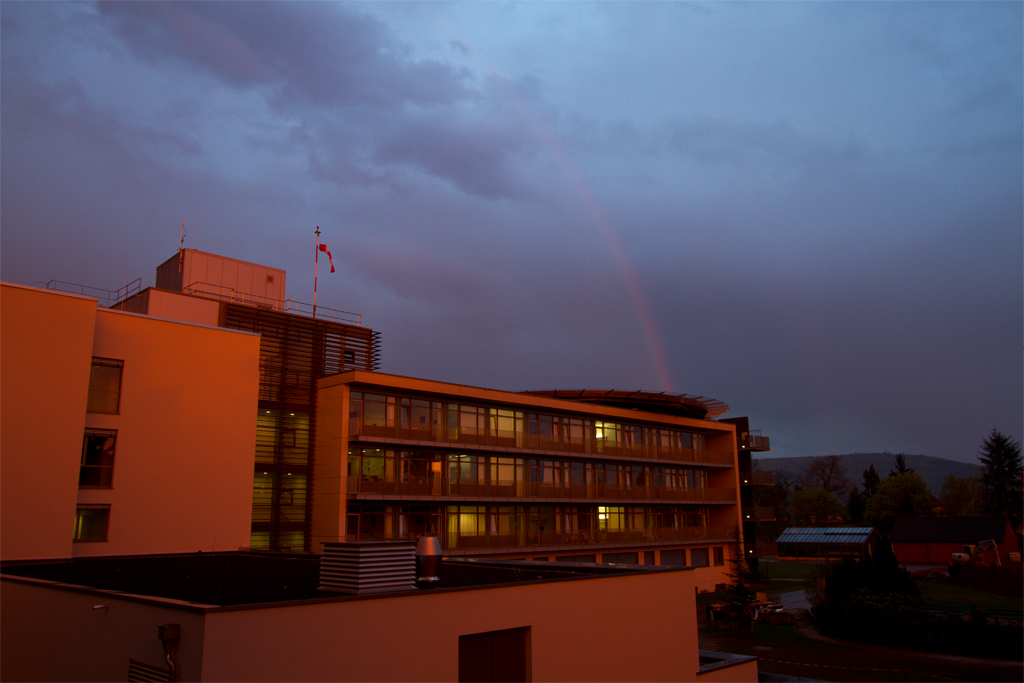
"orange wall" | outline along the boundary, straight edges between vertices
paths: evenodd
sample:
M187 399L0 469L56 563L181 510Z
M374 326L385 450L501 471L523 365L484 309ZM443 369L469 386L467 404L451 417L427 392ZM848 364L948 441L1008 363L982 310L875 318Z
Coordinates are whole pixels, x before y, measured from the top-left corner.
M3 680L123 680L129 657L157 666L163 659L155 627L176 622L183 628L176 654L182 680L278 680L379 681L458 680L458 636L509 628L530 627L533 681L697 681L699 665L693 572L683 570L510 586L264 606L200 610L172 600L136 599L102 591L69 589L25 579L3 579L0 609L4 634L0 663ZM703 680L757 681L756 665L746 664L699 677Z
M147 314L152 317L163 318L212 326L218 326L220 304L215 301L149 288L148 293L148 307Z
M0 285L0 463L0 556L2 560L71 557L77 491L97 302L93 299L4 283Z
M313 510L311 548L312 552L320 552L320 543L344 541L347 488L347 448L348 420L347 415L348 385L336 385L318 392L317 405L315 462L313 486Z
M119 415L87 414L85 427L118 430L112 489L78 489L78 503L111 505L107 542L74 544L75 556L235 550L249 545L258 389L259 336L253 334L160 320L144 316L103 309L98 311L92 355L124 361Z
M694 681L699 667L696 617L691 572L679 571L462 591L431 593L388 598L209 613L205 631L203 680L453 681L458 679L458 635L531 626L533 681Z
M202 656L204 617L202 613L176 609L177 601L151 599L136 601L97 591L55 588L46 582L4 580L0 585L0 627L4 635L0 642L0 677L4 681L108 681L127 680L129 658L154 666L166 667L162 645L157 636L159 625L174 623L181 625L181 637L178 648L179 680L199 680ZM93 609L93 605L106 605L106 609Z

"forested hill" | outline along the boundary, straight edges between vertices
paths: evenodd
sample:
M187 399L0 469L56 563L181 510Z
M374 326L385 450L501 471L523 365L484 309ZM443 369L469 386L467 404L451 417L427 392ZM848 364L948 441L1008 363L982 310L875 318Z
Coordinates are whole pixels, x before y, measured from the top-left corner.
M980 464L962 462L924 455L905 455L907 466L922 475L931 493L937 497L945 477L951 474L961 477L979 475ZM861 489L863 480L862 472L873 464L881 477L885 478L894 468L894 453L854 453L840 456L847 471L847 476ZM756 458L762 470L784 471L795 477L801 473L813 459L812 457L793 457L771 458Z

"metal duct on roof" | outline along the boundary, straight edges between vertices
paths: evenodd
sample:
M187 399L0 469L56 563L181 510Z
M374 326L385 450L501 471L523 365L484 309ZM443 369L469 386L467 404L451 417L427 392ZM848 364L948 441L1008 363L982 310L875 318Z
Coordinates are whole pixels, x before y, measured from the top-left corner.
M411 542L335 542L324 544L320 564L320 590L348 594L363 594L395 591L416 590L415 544Z

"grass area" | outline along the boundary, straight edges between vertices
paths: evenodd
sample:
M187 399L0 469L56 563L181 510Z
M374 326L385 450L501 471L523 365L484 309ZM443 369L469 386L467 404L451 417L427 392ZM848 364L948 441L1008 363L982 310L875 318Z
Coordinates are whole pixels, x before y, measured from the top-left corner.
M766 571L772 579L797 579L804 580L809 579L818 564L811 562L777 562L760 562L758 567L760 571Z
M941 607L949 607L965 613L969 612L973 606L983 611L994 610L1024 610L1024 599L989 592L973 588L952 585L946 578L929 578L927 579L917 579L916 584L926 604L930 606Z

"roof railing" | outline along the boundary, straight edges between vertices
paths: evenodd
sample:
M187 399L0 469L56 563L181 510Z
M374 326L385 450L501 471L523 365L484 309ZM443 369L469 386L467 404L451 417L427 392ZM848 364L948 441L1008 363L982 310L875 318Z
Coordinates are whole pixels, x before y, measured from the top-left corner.
M57 280L51 280L45 283L33 283L39 285L44 285L46 289L85 296L98 299L100 303L109 308L115 306L124 300L141 291L141 278L137 278L131 282L116 290L110 290Z
M280 300L240 291L227 286L203 282L195 282L183 288L182 293L212 298L219 300L265 308L287 313L291 313L324 320L349 324L361 325L361 314L343 311L319 305L314 305L289 299Z

